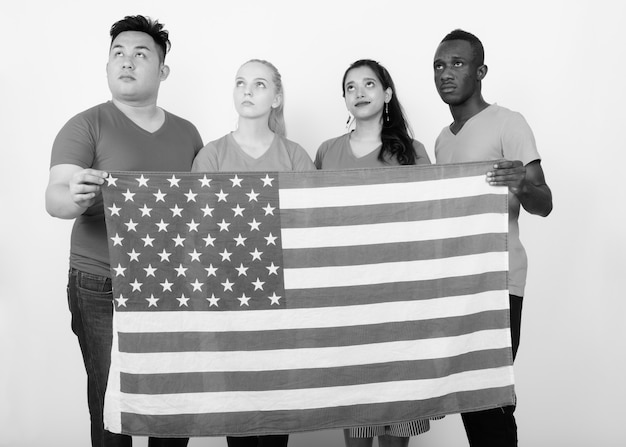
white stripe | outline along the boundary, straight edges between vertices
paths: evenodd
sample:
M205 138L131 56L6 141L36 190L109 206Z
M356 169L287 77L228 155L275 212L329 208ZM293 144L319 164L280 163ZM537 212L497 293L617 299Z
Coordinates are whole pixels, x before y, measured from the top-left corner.
M217 312L184 311L160 312L116 312L114 321L116 330L122 333L183 332L229 332L344 327L392 322L414 321L470 315L486 311L508 309L509 299L507 290L497 290L468 295L454 296L425 300L388 302L359 305L313 308L229 311Z
M418 221L381 223L373 224L301 228L282 228L282 245L284 249L293 249L352 246L432 240L492 233L506 233L508 229L508 214L493 214L486 213L475 215Z
M121 371L135 374L205 372L212 371L222 372L241 371L269 371L320 368L329 368L400 361L408 361L450 357L476 351L511 347L509 328L479 331L459 336L377 343L349 346L251 351L157 353L142 354L132 353L120 353Z
M463 372L442 378L366 384L350 386L272 391L200 393L191 393L160 395L137 395L123 394L124 400L121 407L123 412L138 413L148 412L152 415L221 413L253 411L303 410L373 403L384 403L400 401L431 399L454 393L509 386L513 384L513 376L512 367L495 368Z
M507 188L490 186L485 180L485 175L480 176L412 182L348 186L343 186L312 188L279 189L280 209L291 209L337 207L399 203L415 202L475 196L487 194L507 194Z
M446 258L347 266L320 267L308 268L295 268L283 269L285 290L324 288L329 287L342 287L428 280L486 273L506 270L508 265L508 252L491 252L487 253Z

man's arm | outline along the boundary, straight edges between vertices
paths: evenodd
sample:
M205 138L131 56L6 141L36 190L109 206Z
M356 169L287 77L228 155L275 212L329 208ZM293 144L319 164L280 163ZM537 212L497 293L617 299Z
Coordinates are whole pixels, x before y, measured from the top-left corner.
M62 164L51 167L49 175L49 181L46 191L46 210L51 216L66 219L72 219L77 217L84 213L86 209L94 203L107 174L106 172L93 169L84 169L79 166L71 164Z
M524 166L522 162L518 160L505 160L494 165L494 169L487 173L487 181L494 186L507 186L512 193L516 195L523 207L527 212L545 217L552 211L552 194L550 189L546 183L543 171L539 160L535 160Z

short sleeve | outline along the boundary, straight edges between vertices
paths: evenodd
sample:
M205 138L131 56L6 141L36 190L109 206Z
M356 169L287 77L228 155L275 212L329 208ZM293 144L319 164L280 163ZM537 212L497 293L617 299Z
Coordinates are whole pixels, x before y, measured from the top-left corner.
M301 145L295 144L291 158L292 158L292 167L294 171L309 171L316 170L316 168L307 152Z
M520 113L513 112L503 124L502 137L503 158L510 160L520 160L525 165L535 160L539 160L540 156L538 152L536 142L532 130L525 119Z
M219 171L219 165L217 153L217 148L213 142L210 142L199 151L196 156L193 162L191 170L193 172L214 172Z
M96 141L95 130L91 128L88 121L81 115L76 115L65 124L58 134L54 141L51 154L50 167L61 164L70 164L79 166L82 168L89 168L93 166L95 158L95 153Z
M424 165L431 164L431 162L424 145L420 142L416 140L413 140L413 146L416 156L416 165Z

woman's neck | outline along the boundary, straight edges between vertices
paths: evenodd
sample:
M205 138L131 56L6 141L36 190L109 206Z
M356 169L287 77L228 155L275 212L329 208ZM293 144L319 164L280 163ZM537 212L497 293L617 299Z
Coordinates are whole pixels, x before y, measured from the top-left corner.
M238 127L232 134L235 140L244 151L253 158L258 158L264 154L269 148L274 138L275 133L270 130L266 120L253 120L239 118Z
M379 119L377 120L372 120L356 121L355 129L351 135L351 141L367 142L371 142L376 141L379 145L381 141L381 136L382 124Z
M370 120L366 121L357 121L355 129L350 136L350 145L354 155L358 158L365 156L377 149L381 144L381 135L382 125L378 119L377 121Z

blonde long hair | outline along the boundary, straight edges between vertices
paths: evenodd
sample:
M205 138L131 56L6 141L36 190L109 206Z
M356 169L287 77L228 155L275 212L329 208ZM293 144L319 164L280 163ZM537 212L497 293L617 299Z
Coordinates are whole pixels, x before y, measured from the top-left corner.
M272 81L276 89L276 93L281 95L282 99L279 105L271 110L268 121L268 125L271 131L282 136L286 136L286 129L283 110L284 110L284 95L281 75L275 66L268 61L260 59L252 59L243 64L243 65L254 62L263 64L272 70Z

